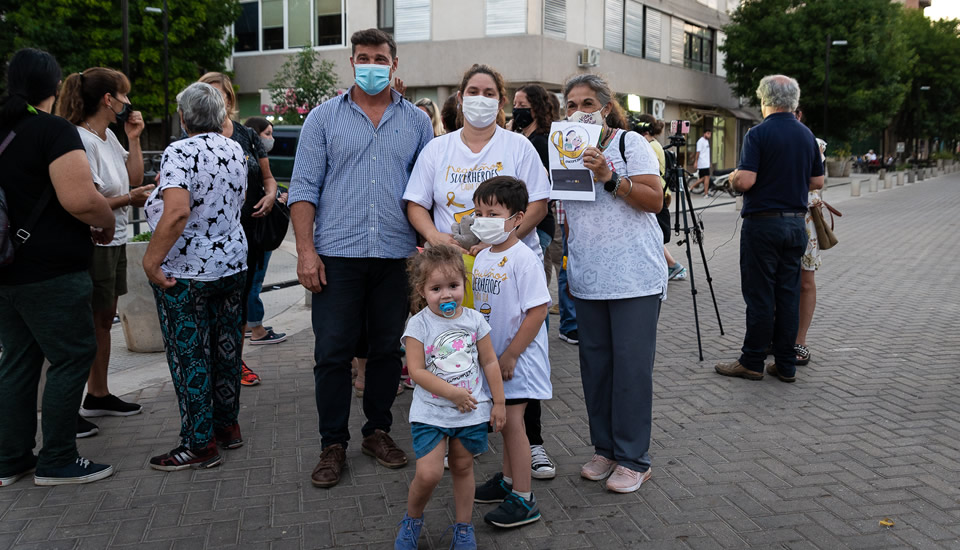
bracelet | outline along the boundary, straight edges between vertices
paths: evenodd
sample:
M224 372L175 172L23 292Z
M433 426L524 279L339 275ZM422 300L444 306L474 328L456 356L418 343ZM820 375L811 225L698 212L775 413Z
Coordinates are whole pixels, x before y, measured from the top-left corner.
M132 197L130 193L128 191L127 195L128 199L128 203L127 206L133 205L132 204Z
M624 195L623 196L624 199L628 197L632 192L633 186L633 181L629 178L627 178L627 182L628 181L630 185L628 189Z
M622 182L622 178L618 178L617 182L612 192L614 199L617 197L617 194Z

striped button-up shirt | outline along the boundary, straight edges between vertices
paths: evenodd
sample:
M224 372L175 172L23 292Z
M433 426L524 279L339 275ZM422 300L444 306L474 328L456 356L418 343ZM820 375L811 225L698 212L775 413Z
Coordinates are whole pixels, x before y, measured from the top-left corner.
M377 127L353 100L351 87L347 93L327 101L312 110L304 123L298 145L289 193L289 204L306 200L316 207L314 242L317 253L326 256L357 258L406 258L416 249L415 232L406 217L402 196L419 153L433 137L432 125L426 114L391 89L392 98Z

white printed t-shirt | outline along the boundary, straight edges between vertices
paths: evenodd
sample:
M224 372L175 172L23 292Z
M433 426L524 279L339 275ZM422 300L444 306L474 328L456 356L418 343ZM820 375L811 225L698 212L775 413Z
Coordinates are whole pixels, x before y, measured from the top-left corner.
M476 256L473 269L474 306L490 324L492 344L498 357L505 351L512 341L530 309L543 304L549 305L551 300L542 263L525 244L519 242L503 252L492 252L490 248L484 249ZM517 360L513 379L504 382L505 398L510 399L524 398L546 400L552 397L546 325L542 323L536 337Z
M548 199L550 194L550 184L545 170L538 154L528 138L519 133L511 132L497 126L494 135L479 153L473 153L462 140L460 130L434 138L423 150L417 160L403 196L403 200L413 202L428 210L433 209L433 218L437 231L450 234L452 224L459 223L463 217L474 213L473 195L480 183L495 176L513 176L526 184L530 202ZM542 259L542 252L536 231L532 230L521 240Z
M699 155L697 163L697 169L709 169L711 164L710 159L710 144L706 137L702 137L697 140L696 149Z
M83 127L78 126L78 132L83 143L94 182L99 192L106 198L112 198L127 194L130 190L129 177L126 167L126 162L129 154L121 145L113 132L108 128L106 132L107 140L102 140L98 135ZM129 205L112 210L115 217L115 229L114 238L110 244L97 246L118 246L127 243L127 228Z
M417 422L444 428L453 428L473 426L489 421L492 404L489 391L485 391L485 379L478 357L477 342L490 333L490 326L477 311L463 307L460 317L449 319L435 314L427 307L409 319L401 340L402 345L409 347L408 337L423 343L426 369L447 383L468 389L478 402L476 410L462 414L451 401L431 393L418 384L415 388L409 415L409 423Z
M667 268L663 252L663 235L654 213L638 211L619 198L604 190L603 182L594 182L596 201L564 201L569 231L568 236L567 275L569 292L576 298L592 300L609 300L642 297L656 294L665 297L667 285ZM637 133L619 130L604 152L610 169L622 176L659 175L658 161L651 145ZM626 164L620 154L619 139L625 139Z

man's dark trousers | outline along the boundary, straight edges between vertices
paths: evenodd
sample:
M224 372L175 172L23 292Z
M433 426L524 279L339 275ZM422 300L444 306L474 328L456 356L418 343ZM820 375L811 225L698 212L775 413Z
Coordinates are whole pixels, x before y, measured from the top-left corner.
M741 284L743 297L746 304L746 331L739 361L744 367L757 372L763 372L767 346L772 342L776 363L782 376L794 376L796 369L794 346L799 324L799 307L801 260L808 239L803 217L748 217L743 220L741 232L740 253Z
M402 366L400 341L409 309L408 286L404 259L348 258L322 256L327 282L322 291L312 295L312 321L315 337L315 388L322 448L338 443L346 446L349 439L348 421L353 393L351 381L351 360L355 356L362 331L366 328L369 348L367 355L363 408L367 421L361 430L364 438L378 429L389 432L392 422L391 407L396 396Z

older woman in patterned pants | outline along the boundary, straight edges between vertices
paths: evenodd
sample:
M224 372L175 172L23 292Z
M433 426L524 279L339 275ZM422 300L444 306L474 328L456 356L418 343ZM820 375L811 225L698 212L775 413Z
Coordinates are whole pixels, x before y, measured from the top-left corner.
M144 206L153 235L142 264L154 291L170 369L180 407L181 419L180 445L165 454L151 458L150 467L165 471L218 466L222 461L217 444L230 450L243 444L238 423L242 333L242 293L246 275L247 241L239 220L247 182L245 158L239 145L221 134L226 107L220 93L207 83L194 83L178 95L179 113L188 138L169 145L163 155L159 184Z

